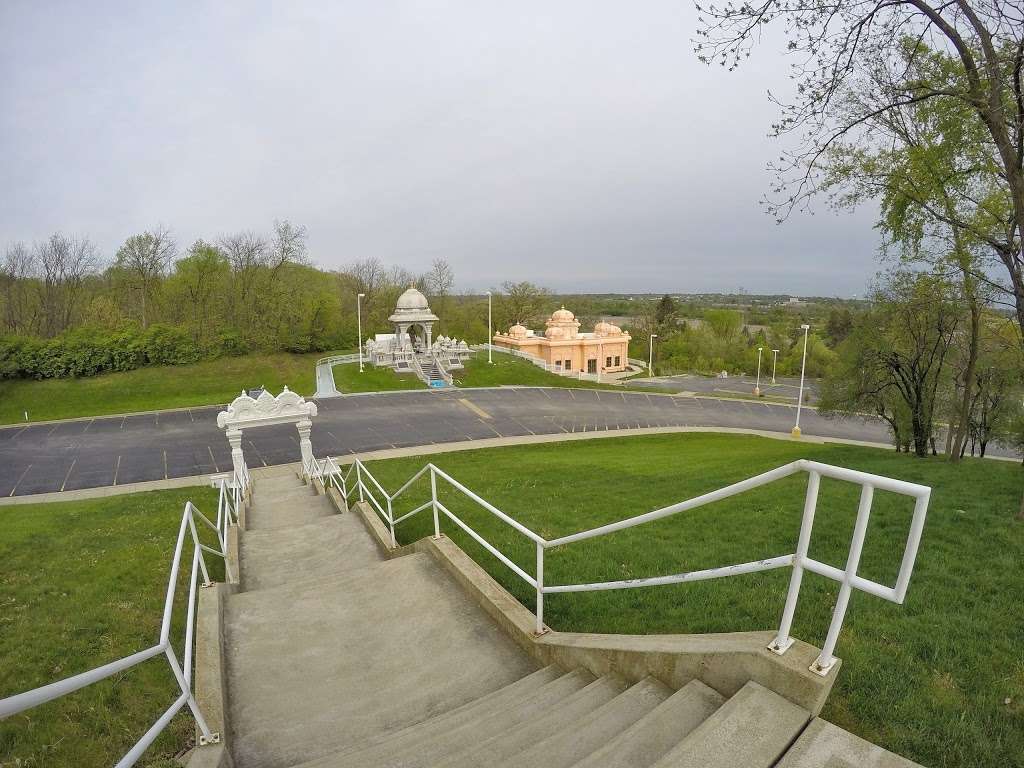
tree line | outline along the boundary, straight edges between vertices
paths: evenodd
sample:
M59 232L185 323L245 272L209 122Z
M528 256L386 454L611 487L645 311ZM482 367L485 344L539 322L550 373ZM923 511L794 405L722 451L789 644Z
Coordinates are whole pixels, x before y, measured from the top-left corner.
M382 331L399 293L413 283L428 291L446 312L441 332L486 335L486 320L469 323L469 311L448 311L455 278L447 263L438 259L427 274L417 275L399 268L387 268L377 259L366 259L332 272L315 268L308 259L306 229L286 221L276 221L269 233L246 231L225 235L213 241L198 240L182 250L170 230L162 225L130 237L107 259L88 238L57 233L32 245L16 241L5 249L0 260L0 378L83 376L153 364L177 364L253 351L319 352L357 347L356 294L365 293L364 329Z

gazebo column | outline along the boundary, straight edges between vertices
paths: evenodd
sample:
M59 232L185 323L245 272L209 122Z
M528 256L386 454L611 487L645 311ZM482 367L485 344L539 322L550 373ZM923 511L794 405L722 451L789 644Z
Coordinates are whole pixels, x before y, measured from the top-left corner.
M314 460L312 446L310 438L311 426L311 421L307 419L296 422L296 427L299 434L299 442L301 458L303 467L307 466Z
M432 323L428 322L423 324L426 340L426 347L429 351L432 345Z
M243 477L245 466L244 456L241 443L243 433L240 429L234 428L230 428L226 430L226 436L231 447L231 453L233 468L237 477Z

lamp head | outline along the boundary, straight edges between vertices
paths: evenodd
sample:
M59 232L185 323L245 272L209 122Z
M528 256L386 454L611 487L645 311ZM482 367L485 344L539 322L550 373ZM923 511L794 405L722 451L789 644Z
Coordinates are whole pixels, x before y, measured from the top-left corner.
M810 329L808 328L811 327L807 324L803 324L799 327L801 327L801 329L806 331Z
M365 293L358 293L357 296L357 298L363 298L365 297Z

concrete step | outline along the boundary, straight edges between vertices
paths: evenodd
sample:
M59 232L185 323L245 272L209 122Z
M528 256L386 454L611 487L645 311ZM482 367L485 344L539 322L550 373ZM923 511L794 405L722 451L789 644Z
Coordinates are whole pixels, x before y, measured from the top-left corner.
M594 676L584 670L574 670L546 683L538 689L497 706L484 698L466 705L451 713L433 718L360 749L307 764L301 768L381 768L397 766L404 768L422 768L435 765L452 755L469 749L490 737L497 735L550 709L559 706L571 696L596 681Z
M377 749L382 754L390 753L396 754L405 748L412 747L420 748L423 743L439 733L450 733L465 723L481 719L497 712L505 712L520 701L536 697L544 686L567 674L559 667L551 664L498 690L429 719L377 737L326 758L304 764L303 768L319 766L341 765L350 754L358 752L360 756L355 762L363 766Z
M307 578L298 577L272 585L268 585L256 590L239 591L230 596L239 610L246 610L250 605L257 606L284 603L297 599L310 592L353 593L373 592L390 578L390 572L400 573L409 566L404 557L391 560L381 559L370 566L348 571L339 570ZM277 531L262 531L258 533L277 533ZM407 556L419 558L421 553Z
M319 518L335 514L336 510L326 497L300 491L298 493L282 494L270 497L254 496L253 503L246 513L246 530L250 531L278 529L313 522Z
M683 738L713 714L725 701L721 695L700 681L694 680L675 692L667 699L607 743L577 764L577 768L647 768L661 758Z
M755 682L748 682L709 718L691 732L654 765L659 768L771 768L787 750L810 719L810 713Z
M573 726L551 736L507 759L499 764L505 768L531 768L542 765L546 768L569 768L604 745L670 697L673 691L656 679L649 677L634 685L607 703L576 722Z
M537 667L433 559L422 553L366 566L361 573L348 573L299 586L231 594L225 608L228 705L235 765L241 768L283 768L321 757L441 714L492 693L535 671Z
M477 741L467 749L432 764L433 768L473 768L483 765L495 765L549 737L574 727L577 722L621 694L627 687L625 681L615 676L604 676L562 700L557 706L538 711L525 721L483 741Z
M248 591L275 587L295 582L302 582L357 571L378 563L383 559L361 521L349 514L318 517L307 524L267 530L250 530L243 532L239 538L239 559L241 575L241 589Z
M919 764L888 751L819 718L814 718L778 764L776 768L922 768Z
M253 478L254 488L261 491L268 491L277 490L304 485L302 478L293 469L288 469L287 471L274 474L262 475Z

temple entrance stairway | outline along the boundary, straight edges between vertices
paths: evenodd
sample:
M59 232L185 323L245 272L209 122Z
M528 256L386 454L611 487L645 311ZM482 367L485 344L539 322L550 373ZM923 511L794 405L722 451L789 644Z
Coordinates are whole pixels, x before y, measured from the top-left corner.
M235 768L408 768L434 766L626 767L759 768L908 768L914 765L826 723L765 687L751 681L728 699L696 679L675 691L652 676L632 683L613 674L598 677L586 670L541 665L511 640L430 555L421 552L386 560L356 513L337 514L331 502L296 477L294 466L269 469L260 475L239 541L240 589L226 599L223 622L227 709L227 743Z

